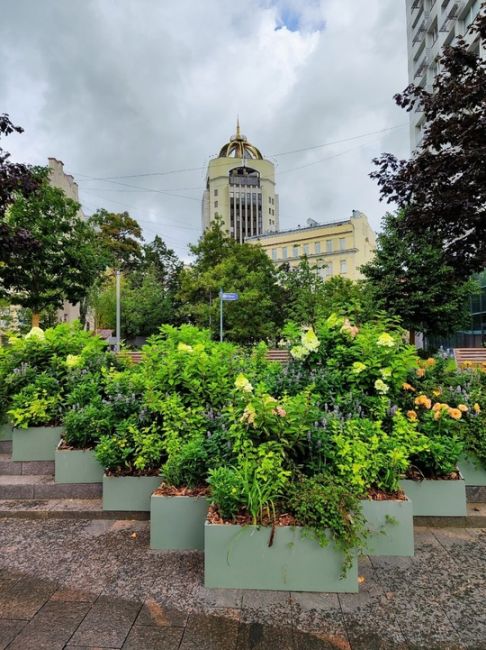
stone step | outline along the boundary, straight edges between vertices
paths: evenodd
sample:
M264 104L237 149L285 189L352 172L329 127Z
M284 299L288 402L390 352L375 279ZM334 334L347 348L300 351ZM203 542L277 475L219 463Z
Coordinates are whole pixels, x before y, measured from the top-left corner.
M419 516L414 517L414 525L419 526L423 526L443 528L449 527L486 528L486 503L475 502L477 503L467 503L467 515L464 517L447 517Z
M92 499L102 496L102 483L74 484L56 484L52 475L2 475L0 478L0 499Z
M151 517L149 512L131 511L102 511L102 498L85 499L54 498L50 499L0 499L0 518L45 519L93 519L147 520ZM431 526L437 528L459 527L464 528L486 528L486 503L468 504L467 517L414 517L415 526Z
M486 486L466 486L466 495L468 503L486 503Z
M101 498L89 499L6 499L0 500L0 518L45 519L106 519L149 520L150 512L130 511L103 511Z
M0 440L0 453L3 454L11 454L12 452L12 441L10 440Z
M54 475L55 471L55 465L54 461L12 461L11 454L0 454L0 475Z

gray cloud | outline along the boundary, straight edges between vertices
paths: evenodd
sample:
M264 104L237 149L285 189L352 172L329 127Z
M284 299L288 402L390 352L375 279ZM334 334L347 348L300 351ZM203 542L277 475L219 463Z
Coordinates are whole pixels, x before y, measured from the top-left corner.
M0 112L6 112L25 129L25 134L9 138L8 147L16 159L44 165L48 156L60 157L79 182L83 204L88 213L99 207L115 210L127 209L143 224L148 241L158 232L182 256L187 255L186 245L200 236L200 203L206 163L232 133L237 112L246 135L268 156L408 123L408 116L394 106L392 95L407 85L405 9L397 0L325 0L302 3L295 0L248 0L244 3L146 0L4 0L0 28ZM365 211L376 229L387 206L379 204L377 186L368 178L372 157L387 149L405 156L408 152L408 128L404 126L378 135L290 155L276 155L282 229L304 223L309 216L321 222L346 217L354 207ZM112 182L91 179L187 169L198 169L160 176L119 179ZM133 186L166 191L168 193L135 191Z

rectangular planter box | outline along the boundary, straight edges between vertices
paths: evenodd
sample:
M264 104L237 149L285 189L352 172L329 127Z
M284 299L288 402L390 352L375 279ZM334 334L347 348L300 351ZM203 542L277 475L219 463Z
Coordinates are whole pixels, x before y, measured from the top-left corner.
M400 481L400 484L407 497L412 500L414 516L467 516L465 483L463 479L457 480L428 480L416 481L405 479Z
M132 476L120 477L114 477L103 475L103 510L110 511L150 511L150 501L152 492L160 486L161 478L157 476L146 476L136 477Z
M276 530L272 547L268 546L271 529L267 527L227 525L217 525L205 523L205 587L210 588L223 588L326 592L358 592L358 572L356 555L345 578L340 578L343 559L342 554L331 541L327 547L323 548L315 541L302 535L302 529L297 527L280 527Z
M0 441L3 440L12 440L12 435L13 427L9 424L3 423L5 424L0 424Z
M78 450L56 449L55 454L55 479L56 483L101 483L103 479L104 469L97 460L93 450Z
M208 503L205 497L151 495L150 514L150 545L152 549L163 550L204 550L204 531L208 507Z
M414 556L413 507L412 502L408 499L405 500L362 500L362 510L367 522L367 526L371 533L367 545L367 554L373 556L387 555L392 556Z
M12 438L12 461L55 461L55 452L60 440L63 429L63 427L31 427L33 428L21 429L14 428Z
M465 455L459 459L458 467L461 473L464 478L466 486L486 486L486 469L473 455Z

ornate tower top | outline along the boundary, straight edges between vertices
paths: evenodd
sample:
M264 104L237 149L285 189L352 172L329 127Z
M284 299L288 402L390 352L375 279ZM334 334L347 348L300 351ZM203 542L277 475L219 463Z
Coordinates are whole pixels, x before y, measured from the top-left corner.
M257 147L248 142L247 137L241 134L240 129L239 118L237 118L236 130L236 134L231 136L230 141L223 146L220 151L218 157L220 158L231 157L244 159L263 160L263 156Z

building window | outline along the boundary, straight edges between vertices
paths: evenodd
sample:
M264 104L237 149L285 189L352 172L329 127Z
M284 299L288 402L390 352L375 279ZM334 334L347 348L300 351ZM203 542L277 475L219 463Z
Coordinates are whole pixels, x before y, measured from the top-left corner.
M275 261L277 260L277 249L272 249L272 260Z
M308 256L309 254L309 244L304 244L303 247L304 255Z
M320 254L321 250L320 242L315 242L315 252L316 254Z
M218 196L218 189L214 189L214 196Z
M273 203L272 202L272 200L270 196L269 197L269 204Z
M344 251L346 247L346 242L345 238L340 238L339 241L339 249L340 251Z
M299 255L299 247L298 245L294 245L293 247L292 256L294 257L298 257Z
M214 207L217 208L218 208L218 203L217 199L214 203Z
M272 208L269 208L269 212L270 216L272 212L271 209Z
M282 247L282 257L283 259L287 259L288 255L288 252L287 247Z
M325 276L328 277L332 276L333 274L333 263L331 262L329 262L326 267L325 270Z
M215 213L214 211L214 216L216 219L219 215L217 211Z
M333 241L331 240L327 240L326 243L326 252L328 253L332 253L333 249Z
M340 263L340 272L342 273L346 273L347 271L347 260L341 260Z

